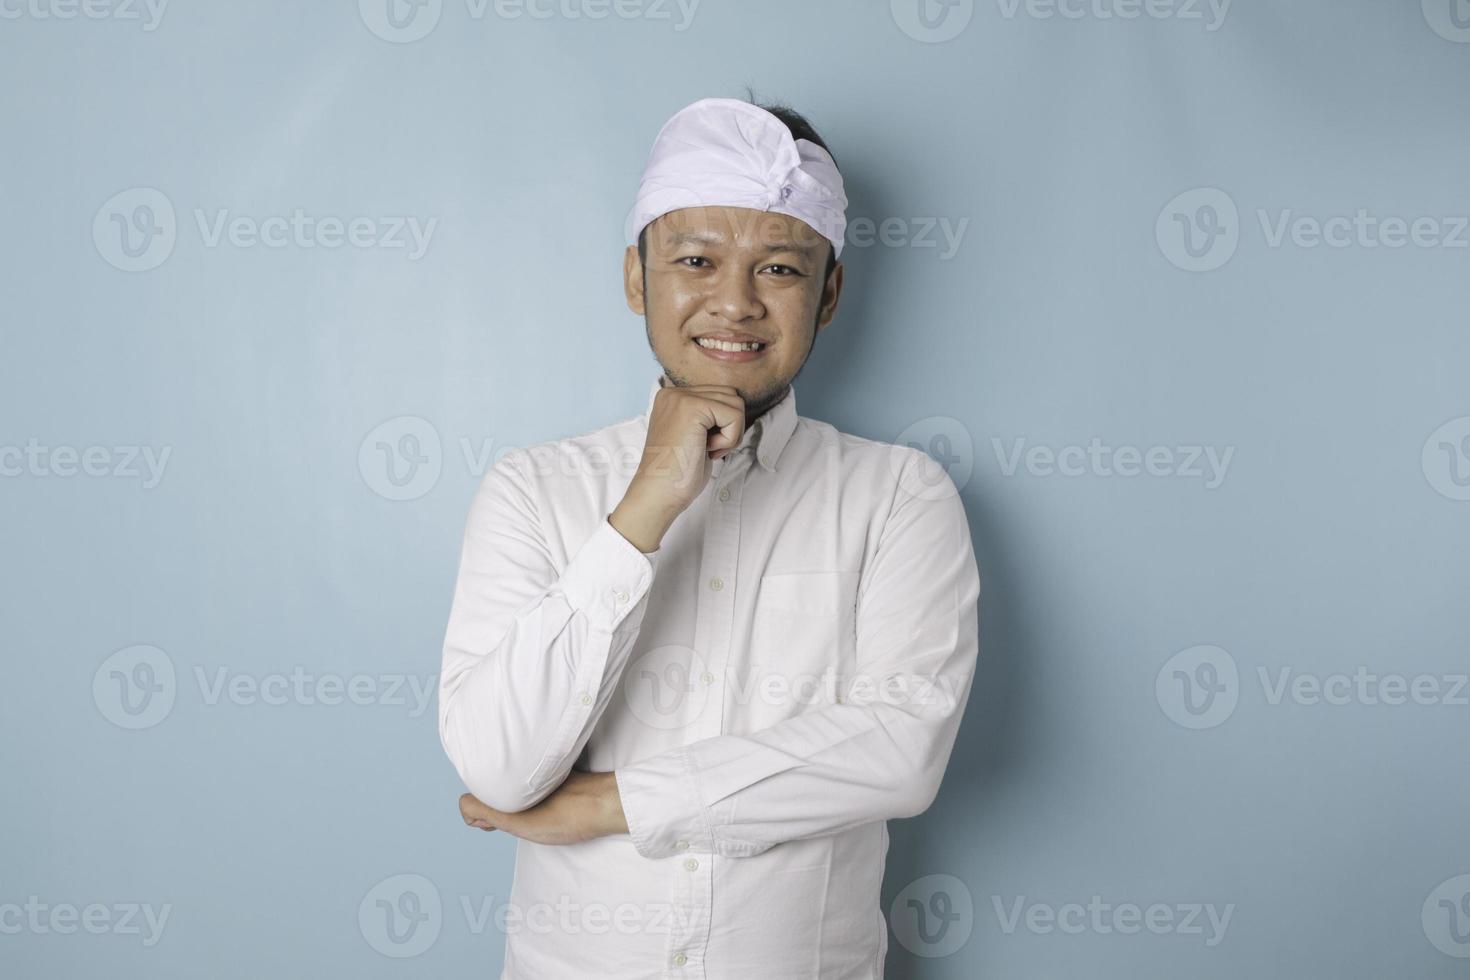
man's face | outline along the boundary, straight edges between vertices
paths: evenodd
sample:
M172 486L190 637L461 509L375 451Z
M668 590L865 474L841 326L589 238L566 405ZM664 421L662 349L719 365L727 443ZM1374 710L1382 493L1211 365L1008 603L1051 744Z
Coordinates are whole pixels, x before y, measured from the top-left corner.
M724 206L685 208L665 214L647 226L646 262L641 262L635 245L625 252L625 289L630 310L644 315L650 346L669 379L676 385L716 384L734 386L746 402L748 423L782 398L809 355L816 333L832 321L841 287L843 267L837 264L829 280L822 281L831 244L800 219L773 212ZM760 342L760 349L735 351L712 349L707 342L715 338Z

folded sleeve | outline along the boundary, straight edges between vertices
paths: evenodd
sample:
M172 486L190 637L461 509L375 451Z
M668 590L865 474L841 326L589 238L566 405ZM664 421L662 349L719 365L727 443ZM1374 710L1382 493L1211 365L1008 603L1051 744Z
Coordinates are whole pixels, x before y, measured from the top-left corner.
M564 780L614 692L641 624L659 553L642 553L605 518L560 569L546 546L539 503L513 453L502 457L485 475L470 508L443 650L438 709L441 743L468 790L486 804L508 812L522 811L540 801Z
M857 672L839 702L815 708L754 734L713 736L639 761L615 772L632 842L642 856L653 858L691 850L738 857L758 854L782 842L837 833L873 821L917 815L933 802L951 753L977 661L979 574L962 501L951 479L924 454L911 449L875 550L863 568L857 611Z

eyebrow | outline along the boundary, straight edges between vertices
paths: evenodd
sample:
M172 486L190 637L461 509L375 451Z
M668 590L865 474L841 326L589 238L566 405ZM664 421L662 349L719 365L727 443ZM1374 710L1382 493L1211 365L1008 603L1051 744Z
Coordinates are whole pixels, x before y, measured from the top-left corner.
M725 242L722 236L691 232L678 232L671 236L670 242L673 246L694 245L723 246ZM785 240L768 243L766 247L766 253L790 251L810 256L815 250L816 242L811 245L801 245L795 242Z

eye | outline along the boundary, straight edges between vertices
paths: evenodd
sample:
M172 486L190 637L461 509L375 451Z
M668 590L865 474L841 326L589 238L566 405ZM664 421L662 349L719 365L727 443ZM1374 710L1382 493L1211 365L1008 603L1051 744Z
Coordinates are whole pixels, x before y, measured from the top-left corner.
M675 260L675 264L683 264L687 262L707 262L707 259L701 256L686 256ZM696 266L685 266L688 267L693 268Z
M779 269L784 270L786 274L795 275L802 275L799 271L791 267L778 264L774 264L766 268L773 270ZM783 275L779 277L786 277Z

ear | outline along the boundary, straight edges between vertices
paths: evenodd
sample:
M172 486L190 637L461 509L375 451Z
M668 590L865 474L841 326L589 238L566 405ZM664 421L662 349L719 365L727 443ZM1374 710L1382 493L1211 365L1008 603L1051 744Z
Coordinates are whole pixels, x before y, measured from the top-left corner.
M636 245L628 245L625 251L624 264L624 282L626 302L630 310L636 314L643 315L646 311L643 278L643 269Z
M835 316L842 287L844 268L843 264L838 261L824 286L821 301L816 327L818 333L829 324Z

